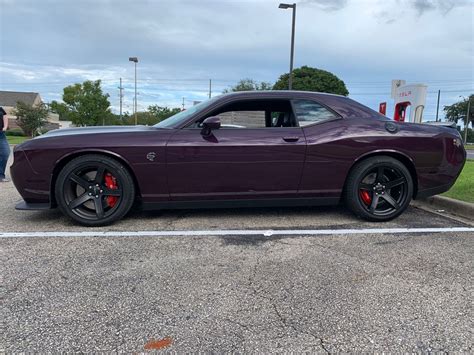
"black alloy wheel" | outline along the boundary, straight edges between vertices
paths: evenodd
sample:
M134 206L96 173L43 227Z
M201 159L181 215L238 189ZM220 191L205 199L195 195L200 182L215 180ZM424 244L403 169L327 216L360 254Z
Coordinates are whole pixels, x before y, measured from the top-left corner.
M385 221L396 217L402 213L407 207L413 195L413 182L410 173L403 163L393 158L385 156L378 156L363 161L354 167L350 174L346 186L346 201L349 208L359 216L372 221Z
M125 167L114 159L100 155L85 155L72 160L62 169L57 178L55 194L58 205L62 212L81 224L88 226L99 226L109 224L123 217L130 209L133 204L135 196L135 190L133 180Z

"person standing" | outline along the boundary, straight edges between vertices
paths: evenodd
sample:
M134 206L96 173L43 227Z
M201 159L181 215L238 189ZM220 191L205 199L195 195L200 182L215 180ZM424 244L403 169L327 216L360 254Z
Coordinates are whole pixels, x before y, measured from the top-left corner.
M8 142L5 133L8 128L8 119L6 115L6 111L0 106L0 118L1 116L0 123L0 182L9 182L9 179L6 178L5 173L6 168L8 160L10 154L10 150Z

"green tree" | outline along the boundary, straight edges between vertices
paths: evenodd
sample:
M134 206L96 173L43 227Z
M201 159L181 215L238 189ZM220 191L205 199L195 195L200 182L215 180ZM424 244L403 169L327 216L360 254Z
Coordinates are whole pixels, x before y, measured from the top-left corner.
M464 140L465 142L469 141L468 132L468 128L470 123L474 121L474 94L470 94L469 97L462 100L451 105L444 106L443 110L448 121L455 122L458 124L458 121L462 121L464 124ZM467 111L469 102L470 102L469 109L469 115Z
M59 120L64 121L69 121L71 120L69 116L69 109L67 105L63 103L58 102L54 100L50 103L49 107L50 111L59 115Z
M105 120L110 114L110 103L108 99L109 95L102 92L101 85L101 80L95 81L86 81L81 84L77 83L73 85L68 86L63 89L63 101L67 109L64 113L72 122L75 126L90 126L103 124ZM60 109L64 109L64 107L59 105Z
M48 110L47 106L43 102L39 105L34 106L28 105L22 102L17 102L17 105L13 113L17 118L16 118L18 126L22 129L25 134L30 137L34 137L47 122Z
M327 71L306 66L301 67L293 70L293 77L292 88L293 90L312 91L337 94L347 96L349 93L344 82L335 75ZM280 77L273 87L273 90L288 90L289 73L286 73L280 76Z
M163 120L180 112L182 110L179 108L173 108L163 107L156 105L150 105L152 106L148 106L148 112L150 112L157 120L156 124L157 123Z
M244 91L267 90L271 90L273 88L272 87L271 83L265 82L259 82L255 81L252 79L247 78L245 79L241 79L236 85L232 86L229 88L224 90L223 93L235 92Z
M141 125L146 125L150 126L155 124L181 111L179 108L172 108L164 107L156 105L152 105L148 107L147 111L141 112L137 112L137 123ZM126 124L133 125L135 121L134 115L124 114L124 123Z
M449 121L458 123L459 119L466 124L468 100L470 100L470 105L469 122L473 121L474 115L474 94L470 94L469 99L464 99L451 105L444 106L443 110L445 113L446 119Z

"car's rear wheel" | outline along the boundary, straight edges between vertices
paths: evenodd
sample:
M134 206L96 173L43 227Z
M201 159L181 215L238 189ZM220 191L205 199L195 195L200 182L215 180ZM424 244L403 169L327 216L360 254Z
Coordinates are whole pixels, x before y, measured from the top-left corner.
M386 156L377 156L365 160L356 165L351 171L346 184L345 198L347 206L357 215L365 219L372 221L386 221L394 218L400 215L408 206L411 200L413 193L413 181L410 173L404 164L394 158Z
M135 188L133 180L127 169L117 160L101 155L91 154L78 157L66 164L57 177L55 189L56 200L61 211L75 221L86 226L101 226L113 223L126 215L132 206L135 198Z

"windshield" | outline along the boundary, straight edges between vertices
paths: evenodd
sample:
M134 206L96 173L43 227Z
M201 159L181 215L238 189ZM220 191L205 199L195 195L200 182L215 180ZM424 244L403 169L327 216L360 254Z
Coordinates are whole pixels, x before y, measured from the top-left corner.
M154 125L154 127L161 128L173 128L179 125L184 122L194 114L204 109L214 102L217 97L213 97L215 98L209 99L191 107L172 116Z

